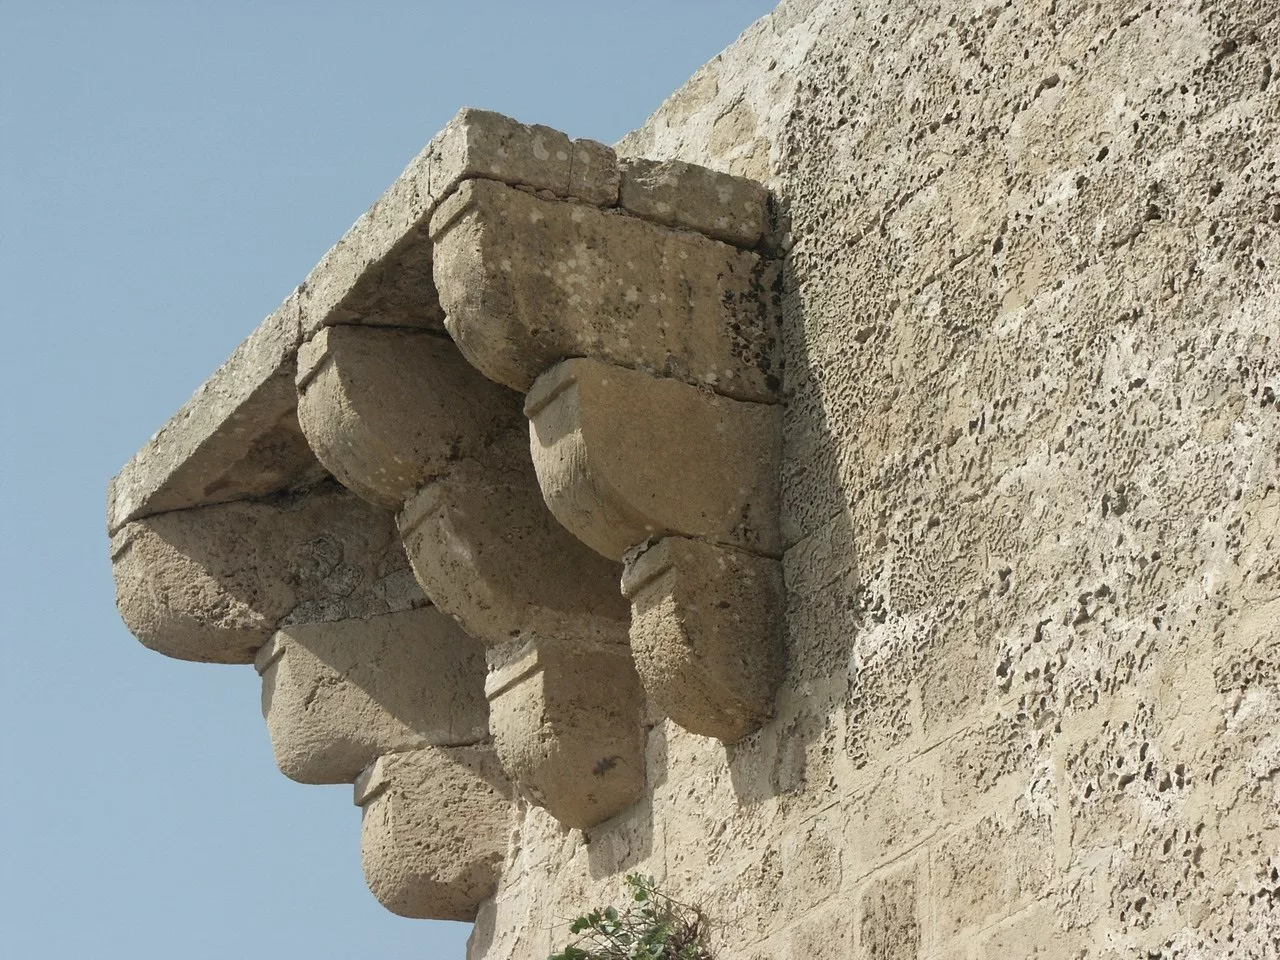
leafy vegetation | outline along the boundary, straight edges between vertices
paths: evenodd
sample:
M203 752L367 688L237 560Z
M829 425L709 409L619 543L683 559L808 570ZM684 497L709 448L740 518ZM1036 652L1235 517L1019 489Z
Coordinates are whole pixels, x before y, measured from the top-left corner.
M702 941L706 926L705 917L699 909L681 903L658 891L653 877L630 874L624 879L629 901L621 911L612 906L594 910L573 920L569 931L577 938L548 960L713 960Z

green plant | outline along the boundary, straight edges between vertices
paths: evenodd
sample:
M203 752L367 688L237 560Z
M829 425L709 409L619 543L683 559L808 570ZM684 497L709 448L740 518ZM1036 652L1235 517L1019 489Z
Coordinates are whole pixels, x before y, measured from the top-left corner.
M612 906L594 910L572 921L569 932L578 938L548 960L712 960L701 940L705 931L705 918L700 909L681 903L658 891L653 877L630 874L624 879L629 901L621 911Z

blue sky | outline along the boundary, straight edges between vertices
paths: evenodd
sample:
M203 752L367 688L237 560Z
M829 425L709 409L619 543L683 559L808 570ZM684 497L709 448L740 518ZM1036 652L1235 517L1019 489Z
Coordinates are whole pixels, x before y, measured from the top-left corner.
M346 787L299 787L274 771L253 668L186 665L146 651L127 634L115 613L104 525L105 484L124 462L277 303L460 106L474 104L610 143L643 121L664 97L774 4L769 0L646 0L642 2L402 3L0 0L0 365L0 758L10 779L0 798L0 954L12 958L168 960L460 957L467 926L404 921L380 909L364 887L359 865L359 814Z

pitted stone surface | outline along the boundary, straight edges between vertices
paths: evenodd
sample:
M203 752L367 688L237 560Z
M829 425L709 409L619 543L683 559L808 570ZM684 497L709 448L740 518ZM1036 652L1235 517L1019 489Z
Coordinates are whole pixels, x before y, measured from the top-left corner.
M347 487L372 503L396 510L428 479L443 475L457 459L477 455L520 422L520 397L477 374L447 339L430 333L351 326L326 327L299 350L298 416L307 439L324 465Z
M179 659L250 664L259 648L281 626L358 618L412 608L425 600L410 571L390 513L370 506L330 481L306 493L216 505L161 514L128 524L111 540L118 606L128 628L147 646Z
M515 819L512 792L489 745L446 748L436 747L380 757L355 783L355 803L362 808L361 857L366 880L373 895L389 910L404 917L471 921L481 903L493 893Z
M781 547L777 523L781 411L776 405L739 402L688 385L590 359L571 359L556 366L539 378L526 398L525 411L530 420L532 458L545 501L563 525L591 548L615 561L643 541L673 533L732 544L765 554L779 554Z
M493 944L473 960L506 960L570 939L554 922L578 904L616 900L617 875L633 869L662 875L671 893L716 917L711 948L741 958L993 960L1015 957L1271 958L1280 954L1275 733L1280 717L1280 538L1280 461L1275 139L1280 8L1274 3L993 3L789 1L703 69L618 149L621 155L679 159L767 180L789 220L784 315L786 406L783 491L788 669L771 722L728 750L664 722L649 736L649 799L568 849L532 810L492 911Z
M258 652L255 664L262 679L262 706L277 765L286 776L303 783L350 783L381 755L426 747L474 744L488 737L483 648L464 634L452 619L430 606L364 619L294 625L278 631Z
M114 534L128 521L167 511L261 496L311 484L324 475L300 432L295 414L296 398L292 385L299 334L297 295L293 295L259 327L125 467L110 485L108 495L108 532Z
M432 219L435 279L447 317L446 326L464 354L486 377L524 392L543 371L567 357L588 356L697 384L738 399L774 401L780 381L774 289L778 268L774 262L689 231L671 229L587 205L546 200L489 180L467 181L443 203Z

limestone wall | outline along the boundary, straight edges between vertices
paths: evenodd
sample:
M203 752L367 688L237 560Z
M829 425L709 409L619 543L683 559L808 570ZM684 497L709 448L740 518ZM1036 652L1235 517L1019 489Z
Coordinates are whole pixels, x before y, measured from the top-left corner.
M565 830L540 809L525 810L494 900L480 909L471 960L540 957L567 937L562 921L581 906L616 899L621 873L638 868L711 913L718 958L1175 958L1280 956L1280 419L1280 329L1277 57L1280 5L1272 0L1184 2L797 2L786 2L674 95L619 153L682 159L766 180L789 222L785 315L783 515L789 667L771 723L730 748L653 717L647 748L648 795L628 811L586 832Z

